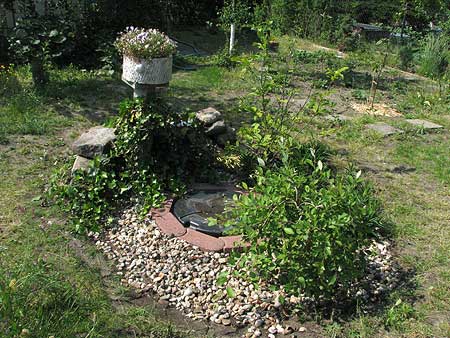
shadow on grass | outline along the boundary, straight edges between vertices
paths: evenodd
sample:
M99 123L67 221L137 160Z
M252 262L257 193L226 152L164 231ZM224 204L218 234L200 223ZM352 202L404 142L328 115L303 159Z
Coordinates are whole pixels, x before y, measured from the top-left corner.
M38 91L45 102L50 104L54 108L56 112L68 118L72 118L76 115L80 115L95 123L102 123L117 111L120 102L124 99L132 96L132 91L122 82L117 78L98 76L93 75L92 73L84 74L78 71L74 76L60 76L65 75L63 71L52 78L50 83Z

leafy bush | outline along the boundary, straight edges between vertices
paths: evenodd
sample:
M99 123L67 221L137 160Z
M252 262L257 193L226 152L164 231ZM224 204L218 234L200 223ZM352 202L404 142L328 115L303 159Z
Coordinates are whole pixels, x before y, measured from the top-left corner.
M249 99L242 104L242 110L253 113L253 123L241 129L238 134L238 143L231 149L237 156L241 165L250 176L242 185L249 193L236 198L236 204L230 211L228 225L235 225L234 232L243 234L245 240L251 244L242 254L237 253L242 274L253 278L255 282L263 278L275 287L282 286L289 294L332 298L335 292L346 288L353 281L363 274L366 261L364 250L384 228L380 212L380 204L373 194L373 189L360 178L361 173L353 170L338 174L328 167L327 162L331 150L320 142L300 143L296 134L301 127L300 122L303 111L292 110L289 105L295 93L289 86L291 71L276 62L284 64L286 60L274 60L267 51L266 34L261 34L260 52L242 61L248 73L256 77L259 85L253 89ZM343 77L344 68L329 73L331 82ZM303 54L308 59L310 54Z
M214 150L201 129L196 127L189 115L173 112L161 102L152 104L138 100L122 102L118 119L115 123L117 139L114 147L108 156L94 159L86 171L76 171L72 176L67 165L55 174L48 190L49 197L54 199L70 214L76 231L97 230L106 222L111 221L109 215L126 200L134 199L143 214L147 214L150 208L159 205L164 199L164 192L179 193L183 188L179 181L206 177L210 171L204 167L207 162L209 169L214 162Z
M214 164L215 150L209 138L205 135L202 127L198 125L194 115L184 112L178 112L167 106L163 101L159 100L152 103L147 103L137 100L122 101L118 118L115 124L117 137L116 146L116 156L123 156L128 166L134 170L148 170L154 173L168 186L174 178L192 180L200 177L207 179L211 171L205 167L205 163Z
M292 53L292 57L296 63L304 63L309 64L313 63L324 62L330 59L335 57L333 53L328 52L324 51L314 51L314 52L298 49L299 50L294 50Z
M251 246L241 257L248 265L244 264L255 279L263 278L276 286L283 286L289 293L300 295L332 297L337 289L348 287L350 283L364 273L365 258L364 249L383 227L380 216L380 205L373 195L372 189L363 182L357 173L350 171L341 175L334 176L332 171L318 158L311 147L311 153L308 157L295 156L276 169L258 169L255 186L248 195L243 195L237 200L232 219L238 221L234 224Z
M155 29L148 29L132 27L128 27L119 37L116 42L116 46L120 52L124 55L137 58L147 59L168 57L176 51L176 44L166 35Z

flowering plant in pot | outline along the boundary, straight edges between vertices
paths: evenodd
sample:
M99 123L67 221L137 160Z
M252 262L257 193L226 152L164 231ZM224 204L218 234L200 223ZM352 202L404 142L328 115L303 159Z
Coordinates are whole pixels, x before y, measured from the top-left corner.
M147 84L152 85L165 84L170 81L172 73L172 55L176 50L176 44L166 35L155 29L147 29L141 28L129 27L123 32L122 32L116 41L115 45L123 56L123 73L122 77L124 81L134 84Z

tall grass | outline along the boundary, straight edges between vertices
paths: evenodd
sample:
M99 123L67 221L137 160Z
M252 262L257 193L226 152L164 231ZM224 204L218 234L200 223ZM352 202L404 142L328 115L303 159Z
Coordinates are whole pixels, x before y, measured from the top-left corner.
M426 39L423 47L419 62L419 73L437 80L441 80L449 71L450 54L449 49L450 45L449 38L443 35L429 35Z

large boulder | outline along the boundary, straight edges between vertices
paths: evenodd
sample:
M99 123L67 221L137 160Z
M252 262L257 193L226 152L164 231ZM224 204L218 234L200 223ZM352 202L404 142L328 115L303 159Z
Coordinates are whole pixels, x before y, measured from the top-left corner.
M90 129L86 132L81 135L73 144L71 149L78 155L90 159L103 154L107 152L111 147L116 137L115 133L113 128L108 128L99 126Z

